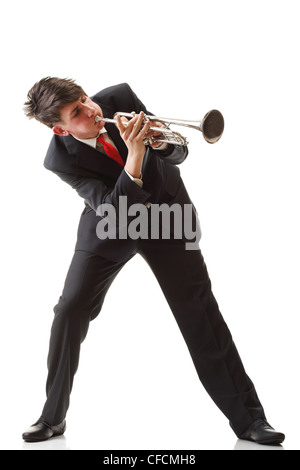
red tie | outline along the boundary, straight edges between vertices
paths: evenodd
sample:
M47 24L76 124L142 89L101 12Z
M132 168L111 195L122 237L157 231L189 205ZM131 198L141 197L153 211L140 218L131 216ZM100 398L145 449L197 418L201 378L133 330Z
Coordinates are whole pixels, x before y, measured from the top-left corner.
M101 135L97 138L97 142L100 142L103 146L104 150L109 157L114 160L118 163L123 167L124 167L124 162L121 157L118 151L109 143L104 140L103 134L99 134Z

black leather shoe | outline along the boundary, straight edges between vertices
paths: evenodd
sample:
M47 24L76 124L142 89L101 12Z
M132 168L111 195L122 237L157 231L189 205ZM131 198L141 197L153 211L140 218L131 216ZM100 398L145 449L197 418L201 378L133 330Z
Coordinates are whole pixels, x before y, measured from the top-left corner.
M269 424L265 419L256 419L242 434L239 438L246 440L253 441L259 444L270 445L277 445L283 442L285 438L285 434L275 431Z
M22 438L27 442L34 442L43 441L48 439L52 437L61 435L65 432L66 428L66 422L64 419L59 425L53 426L48 425L46 422L38 422L33 425L27 430L23 433Z

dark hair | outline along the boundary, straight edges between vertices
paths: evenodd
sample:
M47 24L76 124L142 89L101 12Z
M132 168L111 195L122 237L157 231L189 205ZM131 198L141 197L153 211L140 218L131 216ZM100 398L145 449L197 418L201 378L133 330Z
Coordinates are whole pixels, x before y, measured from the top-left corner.
M29 119L34 118L40 122L51 128L58 122L61 121L60 112L63 107L68 104L78 100L82 96L86 94L82 88L71 79L63 79L55 77L47 77L42 79L33 86L28 93L27 98L29 100L24 103L24 112Z

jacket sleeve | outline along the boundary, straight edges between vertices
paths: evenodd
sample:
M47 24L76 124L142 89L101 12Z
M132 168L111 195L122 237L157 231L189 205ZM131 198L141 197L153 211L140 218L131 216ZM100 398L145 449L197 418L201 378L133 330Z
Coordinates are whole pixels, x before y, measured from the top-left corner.
M133 181L129 177L124 170L123 170L115 185L111 190L104 182L99 179L55 171L53 172L73 188L96 213L98 213L100 207L105 204L110 204L115 208L117 216L119 214L120 206L121 196L126 197L127 207L129 207L134 204L144 204L150 196L150 194Z

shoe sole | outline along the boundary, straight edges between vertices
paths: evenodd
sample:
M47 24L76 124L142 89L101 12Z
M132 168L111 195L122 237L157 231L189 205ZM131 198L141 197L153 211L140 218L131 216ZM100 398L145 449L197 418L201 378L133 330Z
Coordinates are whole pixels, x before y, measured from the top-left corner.
M31 438L24 438L23 436L23 440L26 442L31 442L31 443L35 442L39 442L46 441L52 438L53 437L56 437L54 436L50 436L52 437L42 439L43 438L38 439L37 437L37 439Z
M25 438L27 437L23 436L22 437L25 442L39 442L46 441L53 438L58 436L63 435L66 429L66 427L63 431L63 432L58 433L54 433L52 436L45 438L37 438L31 437Z
M259 443L257 444L268 445L277 445L281 444L284 440L284 438L279 438L277 439L270 439L255 441L253 441Z

